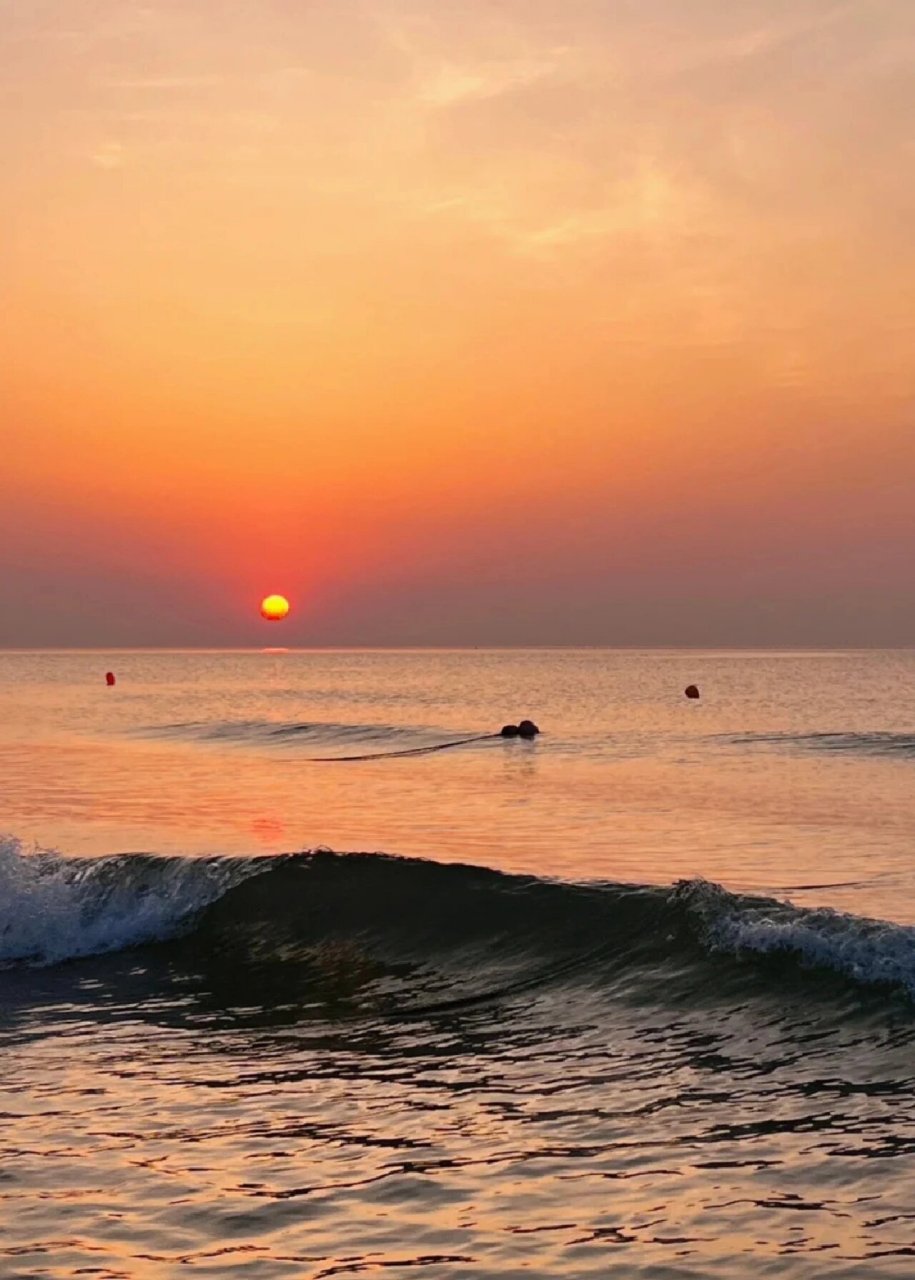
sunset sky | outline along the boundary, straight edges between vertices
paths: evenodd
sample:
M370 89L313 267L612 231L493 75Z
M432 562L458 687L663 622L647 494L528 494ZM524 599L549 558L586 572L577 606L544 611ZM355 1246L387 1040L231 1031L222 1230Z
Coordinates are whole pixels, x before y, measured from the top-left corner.
M265 644L915 644L915 2L904 0L27 0L0 0L1 342L0 645ZM277 590L294 604L282 630L259 619L260 597Z

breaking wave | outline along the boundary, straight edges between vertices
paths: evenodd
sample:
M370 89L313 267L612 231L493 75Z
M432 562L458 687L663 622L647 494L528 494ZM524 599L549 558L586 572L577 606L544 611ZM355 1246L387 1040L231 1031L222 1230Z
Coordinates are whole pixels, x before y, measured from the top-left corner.
M330 986L358 1006L391 1004L418 1013L553 984L582 984L599 991L618 990L632 975L650 975L655 994L710 985L743 975L763 984L784 973L831 976L863 986L893 988L915 999L915 928L735 893L703 880L682 881L672 887L564 883L470 866L369 854L307 853L246 858L174 858L132 853L91 860L23 850L15 840L0 841L0 965L46 965L160 942L191 956L197 966L219 968L224 981L240 974L267 976L278 993L285 977Z
M184 923L256 871L256 859L169 858L143 854L126 854L94 859L66 858L48 850L25 851L16 839L4 839L0 841L0 964L52 964L79 957L114 951L173 936Z

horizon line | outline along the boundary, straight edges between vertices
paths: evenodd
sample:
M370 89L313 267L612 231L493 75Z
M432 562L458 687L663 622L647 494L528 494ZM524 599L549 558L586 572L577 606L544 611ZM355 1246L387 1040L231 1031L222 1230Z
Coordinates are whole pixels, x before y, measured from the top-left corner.
M79 645L0 646L0 654L59 653L225 653L273 654L278 656L287 653L455 652L606 651L636 653L643 652L713 652L832 653L915 652L915 644L764 644L707 644L685 643L679 644L545 643L541 644L464 644L444 645L400 644L351 645L341 644L273 646L257 645Z

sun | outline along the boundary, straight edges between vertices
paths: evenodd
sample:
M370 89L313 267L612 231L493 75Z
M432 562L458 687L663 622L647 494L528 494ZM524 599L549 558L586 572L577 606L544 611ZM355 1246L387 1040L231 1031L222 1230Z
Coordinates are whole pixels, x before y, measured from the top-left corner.
M270 594L263 599L260 606L261 615L265 620L274 622L283 620L289 612L290 608L289 602L284 596L277 594Z

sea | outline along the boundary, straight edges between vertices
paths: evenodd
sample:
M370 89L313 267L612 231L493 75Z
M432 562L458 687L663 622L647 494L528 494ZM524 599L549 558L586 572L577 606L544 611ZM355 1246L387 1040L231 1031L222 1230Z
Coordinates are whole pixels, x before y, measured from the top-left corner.
M915 1274L915 651L628 651L596 648L438 651L2 652L0 663L0 1278L162 1280L166 1278L479 1280L542 1277L910 1278ZM525 717L542 730L532 741L499 734Z

